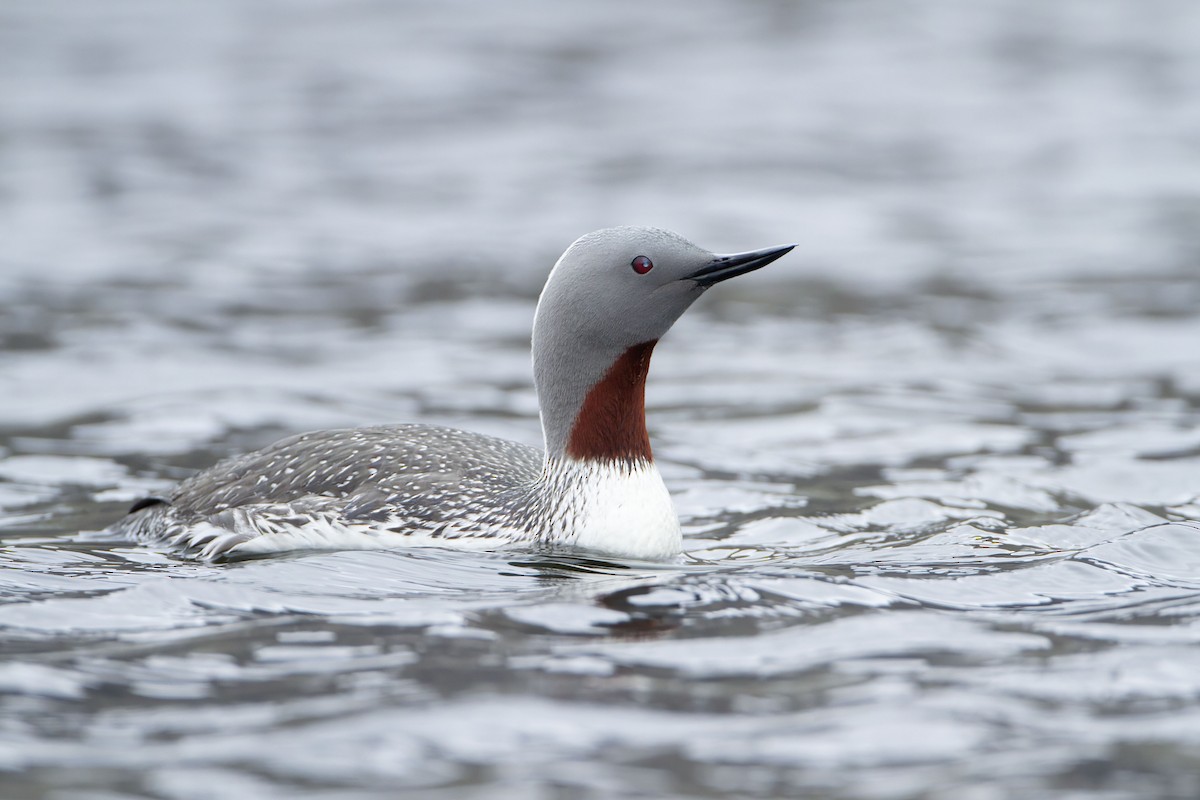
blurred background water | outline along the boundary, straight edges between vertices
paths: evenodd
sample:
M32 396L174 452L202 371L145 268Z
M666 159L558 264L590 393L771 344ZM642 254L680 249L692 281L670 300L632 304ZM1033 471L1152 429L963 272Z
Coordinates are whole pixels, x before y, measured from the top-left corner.
M1200 790L1200 14L1188 0L1040 2L1036 0L785 0L578 4L520 0L503 3L46 0L0 4L0 788L3 798L825 798L1197 798ZM687 561L662 567L446 551L308 554L220 566L96 534L136 498L228 455L303 429L392 421L451 424L537 444L540 437L527 357L533 303L552 261L579 233L616 223L667 226L718 252L800 242L789 258L707 296L659 346L648 392L651 434L687 533Z

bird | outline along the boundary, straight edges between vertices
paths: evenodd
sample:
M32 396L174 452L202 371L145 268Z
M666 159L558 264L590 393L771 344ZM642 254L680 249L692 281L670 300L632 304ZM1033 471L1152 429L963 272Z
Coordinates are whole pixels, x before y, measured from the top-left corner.
M228 458L182 481L166 496L141 498L109 529L142 543L165 543L203 560L213 561L305 550L394 549L426 545L488 549L522 546L540 550L569 550L628 559L665 561L682 553L681 529L670 496L654 460L645 419L644 392L652 351L678 318L713 285L767 266L796 247L792 244L725 255L711 253L675 233L659 228L625 226L596 230L575 240L553 266L536 306L532 335L532 362L545 450L491 436L434 425L405 423L311 432L286 438L257 451Z

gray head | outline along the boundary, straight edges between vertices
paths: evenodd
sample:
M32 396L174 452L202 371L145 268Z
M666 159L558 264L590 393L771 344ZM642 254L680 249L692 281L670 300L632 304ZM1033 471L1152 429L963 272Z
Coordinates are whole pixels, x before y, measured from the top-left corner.
M578 458L649 458L649 444L645 438L642 392L650 351L655 343L705 290L718 282L761 268L793 249L791 245L729 255L715 255L668 231L641 227L619 227L595 231L576 240L558 260L548 279L537 306L533 335L534 369L548 456L571 455ZM595 416L590 433L604 446L580 448L577 418L590 395L591 408L603 410L602 418Z

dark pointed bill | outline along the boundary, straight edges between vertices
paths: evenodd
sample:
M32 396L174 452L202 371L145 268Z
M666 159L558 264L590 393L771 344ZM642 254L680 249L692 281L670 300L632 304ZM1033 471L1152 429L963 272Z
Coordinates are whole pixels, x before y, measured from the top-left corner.
M716 283L762 268L792 250L796 246L792 244L748 252L718 256L709 264L686 277L706 288Z

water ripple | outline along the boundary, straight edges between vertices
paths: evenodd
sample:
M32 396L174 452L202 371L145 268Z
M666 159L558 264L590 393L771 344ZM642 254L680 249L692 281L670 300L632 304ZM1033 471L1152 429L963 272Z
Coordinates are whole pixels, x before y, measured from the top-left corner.
M292 3L284 10L229 0L84 3L0 3L0 681L0 796L28 798L777 797L901 800L1200 798L1200 399L1197 165L1200 15L1194 2L1107 4L1013 0L823 3L484 4ZM546 267L579 232L622 221L666 225L719 250L800 241L793 259L703 298L658 347L647 393L650 435L685 530L687 553L677 564L645 564L529 551L317 553L209 565L98 533L137 497L161 492L194 470L296 431L401 420L448 424L537 444L541 430L529 377L529 319Z

